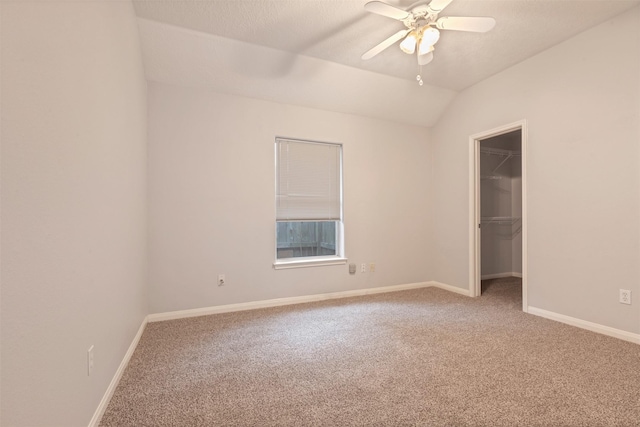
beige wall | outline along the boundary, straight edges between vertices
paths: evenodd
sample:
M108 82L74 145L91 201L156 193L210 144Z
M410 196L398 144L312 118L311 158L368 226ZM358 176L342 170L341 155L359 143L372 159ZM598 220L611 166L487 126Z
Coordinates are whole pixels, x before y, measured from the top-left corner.
M630 289L640 297L640 227L639 169L640 113L640 8L635 8L480 83L462 92L432 131L434 173L444 185L434 187L431 203L433 210L434 261L433 279L463 288L469 288L469 136L523 119L528 120L528 226L529 305L561 314L632 332L640 331L640 304L622 305L618 303L618 288Z
M427 129L344 114L286 105L206 91L152 83L149 88L150 280L152 313L225 304L426 281L432 276L429 269L430 245L428 238L428 198L426 190L431 184ZM272 267L275 255L275 195L274 136L343 143L345 243L349 263L376 263L376 273L349 275L347 266L328 266L275 271ZM226 275L226 287L216 286L218 272Z
M57 2L23 1L2 3L2 58L1 79L2 101L2 181L1 240L2 403L1 422L3 426L87 426L147 312L146 259L146 91L133 8L130 2L87 1ZM95 370L90 378L86 371L86 350L95 345Z
M469 211L469 135L523 119L528 119L529 305L632 332L640 332L640 268L640 13L638 7L462 92L433 130L356 116L155 83L145 87L134 12L129 2L0 2L2 27L1 232L2 426L50 425L75 426L87 425L146 313L434 280L468 289ZM274 254L274 139L275 135L344 143L346 255L351 263L376 263L376 272L349 276L346 265L274 271L272 265ZM86 349L95 344L96 367L91 377L86 376ZM634 306L617 303L619 287L634 291ZM215 286L217 273L226 273L226 287ZM147 147L147 107L149 111L149 135Z

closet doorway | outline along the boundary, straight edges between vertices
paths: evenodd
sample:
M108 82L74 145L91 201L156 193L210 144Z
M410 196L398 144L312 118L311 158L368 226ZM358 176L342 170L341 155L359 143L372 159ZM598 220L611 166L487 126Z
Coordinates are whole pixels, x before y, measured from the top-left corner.
M471 245L470 294L479 297L488 287L509 289L514 295L519 294L521 285L523 311L527 312L526 252L526 123L523 121L476 135L470 139L473 156L472 178L474 191L472 205L473 230L470 234L473 241Z

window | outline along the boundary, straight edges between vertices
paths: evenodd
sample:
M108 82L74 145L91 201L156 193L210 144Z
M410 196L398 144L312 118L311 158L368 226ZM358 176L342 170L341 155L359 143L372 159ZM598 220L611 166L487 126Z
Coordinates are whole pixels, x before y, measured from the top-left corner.
M275 142L276 156L276 257L275 268L285 268L326 264L342 264L347 261L343 258L342 189L342 145L277 138Z

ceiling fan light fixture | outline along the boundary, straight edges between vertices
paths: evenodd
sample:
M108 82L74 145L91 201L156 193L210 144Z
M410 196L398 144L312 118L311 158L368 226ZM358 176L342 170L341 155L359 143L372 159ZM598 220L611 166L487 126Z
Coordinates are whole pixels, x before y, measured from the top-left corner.
M403 52L409 54L413 54L415 51L417 43L417 33L415 30L410 32L400 44L400 47Z
M429 64L434 58L434 46L440 38L440 30L449 30L482 33L489 31L495 26L496 20L491 17L453 17L449 16L439 17L440 13L454 0L420 0L406 10L402 8L388 4L380 0L369 0L364 7L367 11L399 21L406 27L398 31L362 55L364 61L372 58L391 46L399 42L401 50L405 53L410 54L416 53L418 65L423 66ZM422 84L422 79L418 77L419 84Z
M435 49L435 47L433 46L429 46L426 50L420 49L418 50L418 54L419 56L423 56L429 54L429 53L434 51Z
M435 28L427 26L422 29L420 41L418 49L418 53L421 55L425 54L431 51L436 42L438 41L440 36L440 32Z

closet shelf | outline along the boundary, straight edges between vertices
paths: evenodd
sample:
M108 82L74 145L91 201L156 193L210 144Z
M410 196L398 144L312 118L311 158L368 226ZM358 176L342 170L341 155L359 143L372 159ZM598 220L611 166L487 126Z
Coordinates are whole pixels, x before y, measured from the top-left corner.
M495 174L500 167L513 157L522 155L520 151L509 150L485 147L480 147L480 153L482 154L495 155L500 156L505 158L493 169L492 174Z
M481 176L481 180L498 180L503 178L502 176L496 175L487 175L485 176Z
M481 217L481 223L484 224L489 224L508 225L512 225L520 221L520 217L509 217L502 216L498 217Z
M481 147L480 149L480 153L485 154L501 156L507 157L520 156L521 152L519 151L503 149L485 147Z

